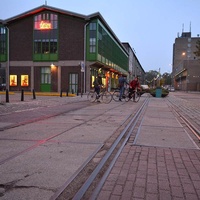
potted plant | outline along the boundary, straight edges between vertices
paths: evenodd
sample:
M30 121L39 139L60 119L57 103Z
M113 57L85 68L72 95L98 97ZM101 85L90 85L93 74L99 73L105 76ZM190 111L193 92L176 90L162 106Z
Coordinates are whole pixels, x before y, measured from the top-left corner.
M150 94L154 97L166 97L169 93L169 91L168 90L163 88L159 86L158 87L150 89Z

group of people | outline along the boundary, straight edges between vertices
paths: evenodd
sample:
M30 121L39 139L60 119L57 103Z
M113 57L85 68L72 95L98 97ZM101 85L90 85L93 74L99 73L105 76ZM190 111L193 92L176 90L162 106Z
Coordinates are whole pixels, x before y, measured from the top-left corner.
M125 84L129 85L129 94L131 99L131 96L136 88L140 89L140 85L139 80L137 76L129 83L127 81L125 77L124 78L122 74L119 75L118 84L119 84L118 86L120 90L119 101L121 101L122 97L122 96L124 93L125 88ZM101 74L98 74L98 76L93 83L95 90L95 91L97 94L99 98L100 89L102 85L102 79Z
M122 74L120 74L120 76L118 80L119 84L119 86L118 86L120 90L119 101L121 101L122 97L123 93L124 95L125 86L126 84L129 85L129 98L131 98L131 96L134 92L134 91L137 87L140 91L140 85L139 80L137 75L132 81L129 82L131 83L128 83L125 77L124 78Z

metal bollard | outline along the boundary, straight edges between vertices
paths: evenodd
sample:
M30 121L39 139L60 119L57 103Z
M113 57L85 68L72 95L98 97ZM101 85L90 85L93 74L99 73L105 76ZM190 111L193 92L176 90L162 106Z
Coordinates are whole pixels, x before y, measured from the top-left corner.
M74 90L72 88L72 94L74 94Z
M79 94L77 89L77 91L77 97Z
M62 97L62 89L60 92L60 97Z
M66 91L66 96L68 96L68 88Z
M6 103L9 103L9 92L7 88L6 91Z
M33 91L33 99L36 99L35 90L33 89L32 93Z
M22 88L21 95L21 101L24 101L24 90Z

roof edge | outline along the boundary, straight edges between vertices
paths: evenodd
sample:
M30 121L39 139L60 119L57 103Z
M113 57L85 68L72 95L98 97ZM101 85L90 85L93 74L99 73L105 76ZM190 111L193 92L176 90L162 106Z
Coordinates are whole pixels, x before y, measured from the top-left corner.
M15 20L26 17L45 10L49 10L54 12L58 12L59 13L68 15L73 16L80 18L86 19L88 17L85 15L80 14L73 12L57 8L46 5L42 5L42 6L37 7L22 13L13 17L5 19L6 20L2 20L6 23L8 23Z

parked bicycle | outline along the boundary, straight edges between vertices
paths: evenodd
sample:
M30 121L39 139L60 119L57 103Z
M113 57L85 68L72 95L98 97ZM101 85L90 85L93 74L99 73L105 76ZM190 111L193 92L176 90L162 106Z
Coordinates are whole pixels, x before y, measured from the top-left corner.
M87 96L87 99L91 102L96 102L94 101L98 102L97 101L105 103L110 103L112 99L112 94L109 92L105 90L107 89L102 87L100 92L99 95L94 91L90 91Z

